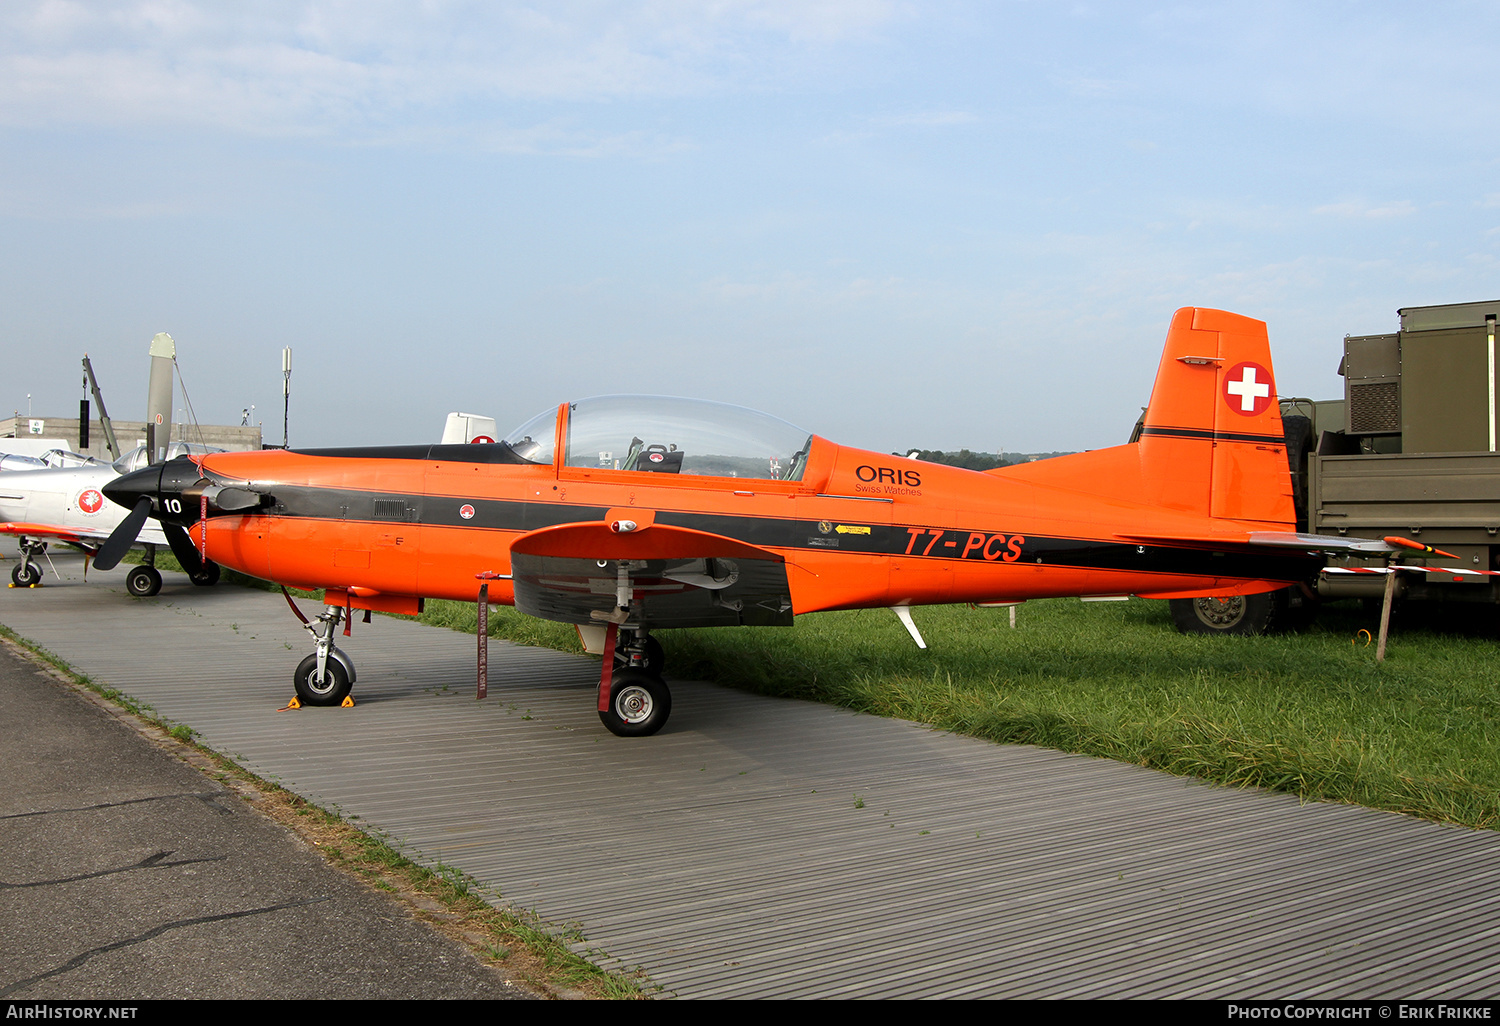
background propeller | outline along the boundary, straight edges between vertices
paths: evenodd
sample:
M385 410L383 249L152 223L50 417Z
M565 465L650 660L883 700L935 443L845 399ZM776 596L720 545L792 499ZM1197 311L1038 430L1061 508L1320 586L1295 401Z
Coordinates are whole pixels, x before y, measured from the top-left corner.
M152 509L152 498L148 495L142 495L99 549L94 561L95 568L99 570L110 570L116 566L135 541Z

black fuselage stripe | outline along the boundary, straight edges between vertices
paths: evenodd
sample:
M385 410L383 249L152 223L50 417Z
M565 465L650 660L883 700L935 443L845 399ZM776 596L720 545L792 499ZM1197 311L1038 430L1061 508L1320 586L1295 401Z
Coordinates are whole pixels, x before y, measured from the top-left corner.
M1142 428L1142 436L1172 437L1219 441L1235 441L1262 444L1285 445L1285 440L1283 436L1271 434L1226 432L1209 429L1199 429L1172 427L1152 426Z
M1307 554L1227 549L1223 551L924 526L818 521L670 510L656 512L656 522L732 538L760 547L886 556L955 563L991 563L1239 579L1303 580L1312 576L1321 562ZM270 516L387 526L393 529L427 527L523 533L550 526L604 520L608 508L553 502L537 502L289 486L275 487L277 505L266 511ZM403 519L375 516L377 498L388 504L399 502L408 515Z

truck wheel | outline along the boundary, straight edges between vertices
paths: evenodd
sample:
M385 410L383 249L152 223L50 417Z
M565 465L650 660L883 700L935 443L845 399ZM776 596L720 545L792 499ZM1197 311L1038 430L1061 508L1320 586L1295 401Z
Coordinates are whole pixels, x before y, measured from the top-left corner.
M1176 599L1169 601L1174 622L1180 632L1187 634L1212 634L1257 635L1268 632L1276 626L1284 604L1284 597L1279 593L1265 593L1257 595Z

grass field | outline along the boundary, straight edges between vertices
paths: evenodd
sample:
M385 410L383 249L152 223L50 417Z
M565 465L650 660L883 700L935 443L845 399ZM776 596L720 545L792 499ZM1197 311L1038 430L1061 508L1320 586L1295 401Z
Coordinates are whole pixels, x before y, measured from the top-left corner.
M1410 623L1394 634L1385 664L1356 632L1377 623L1356 605L1326 607L1316 626L1302 634L1247 638L1182 636L1172 628L1165 602L1091 603L1057 600L1022 605L1013 631L1006 610L935 606L914 611L930 650L918 651L889 610L803 615L792 628L730 628L660 632L671 678L710 680L760 693L814 700L916 721L998 742L1030 744L1101 756L1237 786L1261 786L1318 800L1344 801L1487 829L1500 827L1500 645L1472 626L1462 636ZM491 636L578 651L573 628L493 609ZM474 606L431 601L423 620L474 632Z

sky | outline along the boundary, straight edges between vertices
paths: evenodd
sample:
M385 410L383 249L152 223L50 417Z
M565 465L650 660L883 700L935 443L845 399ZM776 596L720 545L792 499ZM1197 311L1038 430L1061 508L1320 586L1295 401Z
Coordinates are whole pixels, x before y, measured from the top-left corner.
M887 452L912 448L1026 452L1096 448L1124 441L1146 399L1172 311L1190 305L1224 308L1268 322L1281 395L1338 398L1342 336L1395 331L1397 308L1500 297L1500 79L1493 52L1500 7L1484 3L1081 3L860 0L261 2L6 0L0 25L0 411L76 417L82 355L89 353L113 417L143 417L150 337L168 331L198 419L233 424L252 403L271 443L281 441L281 348L293 347L289 432L294 447L436 441L449 410L495 416L502 434L560 401L623 391L683 395L759 408L838 442Z

